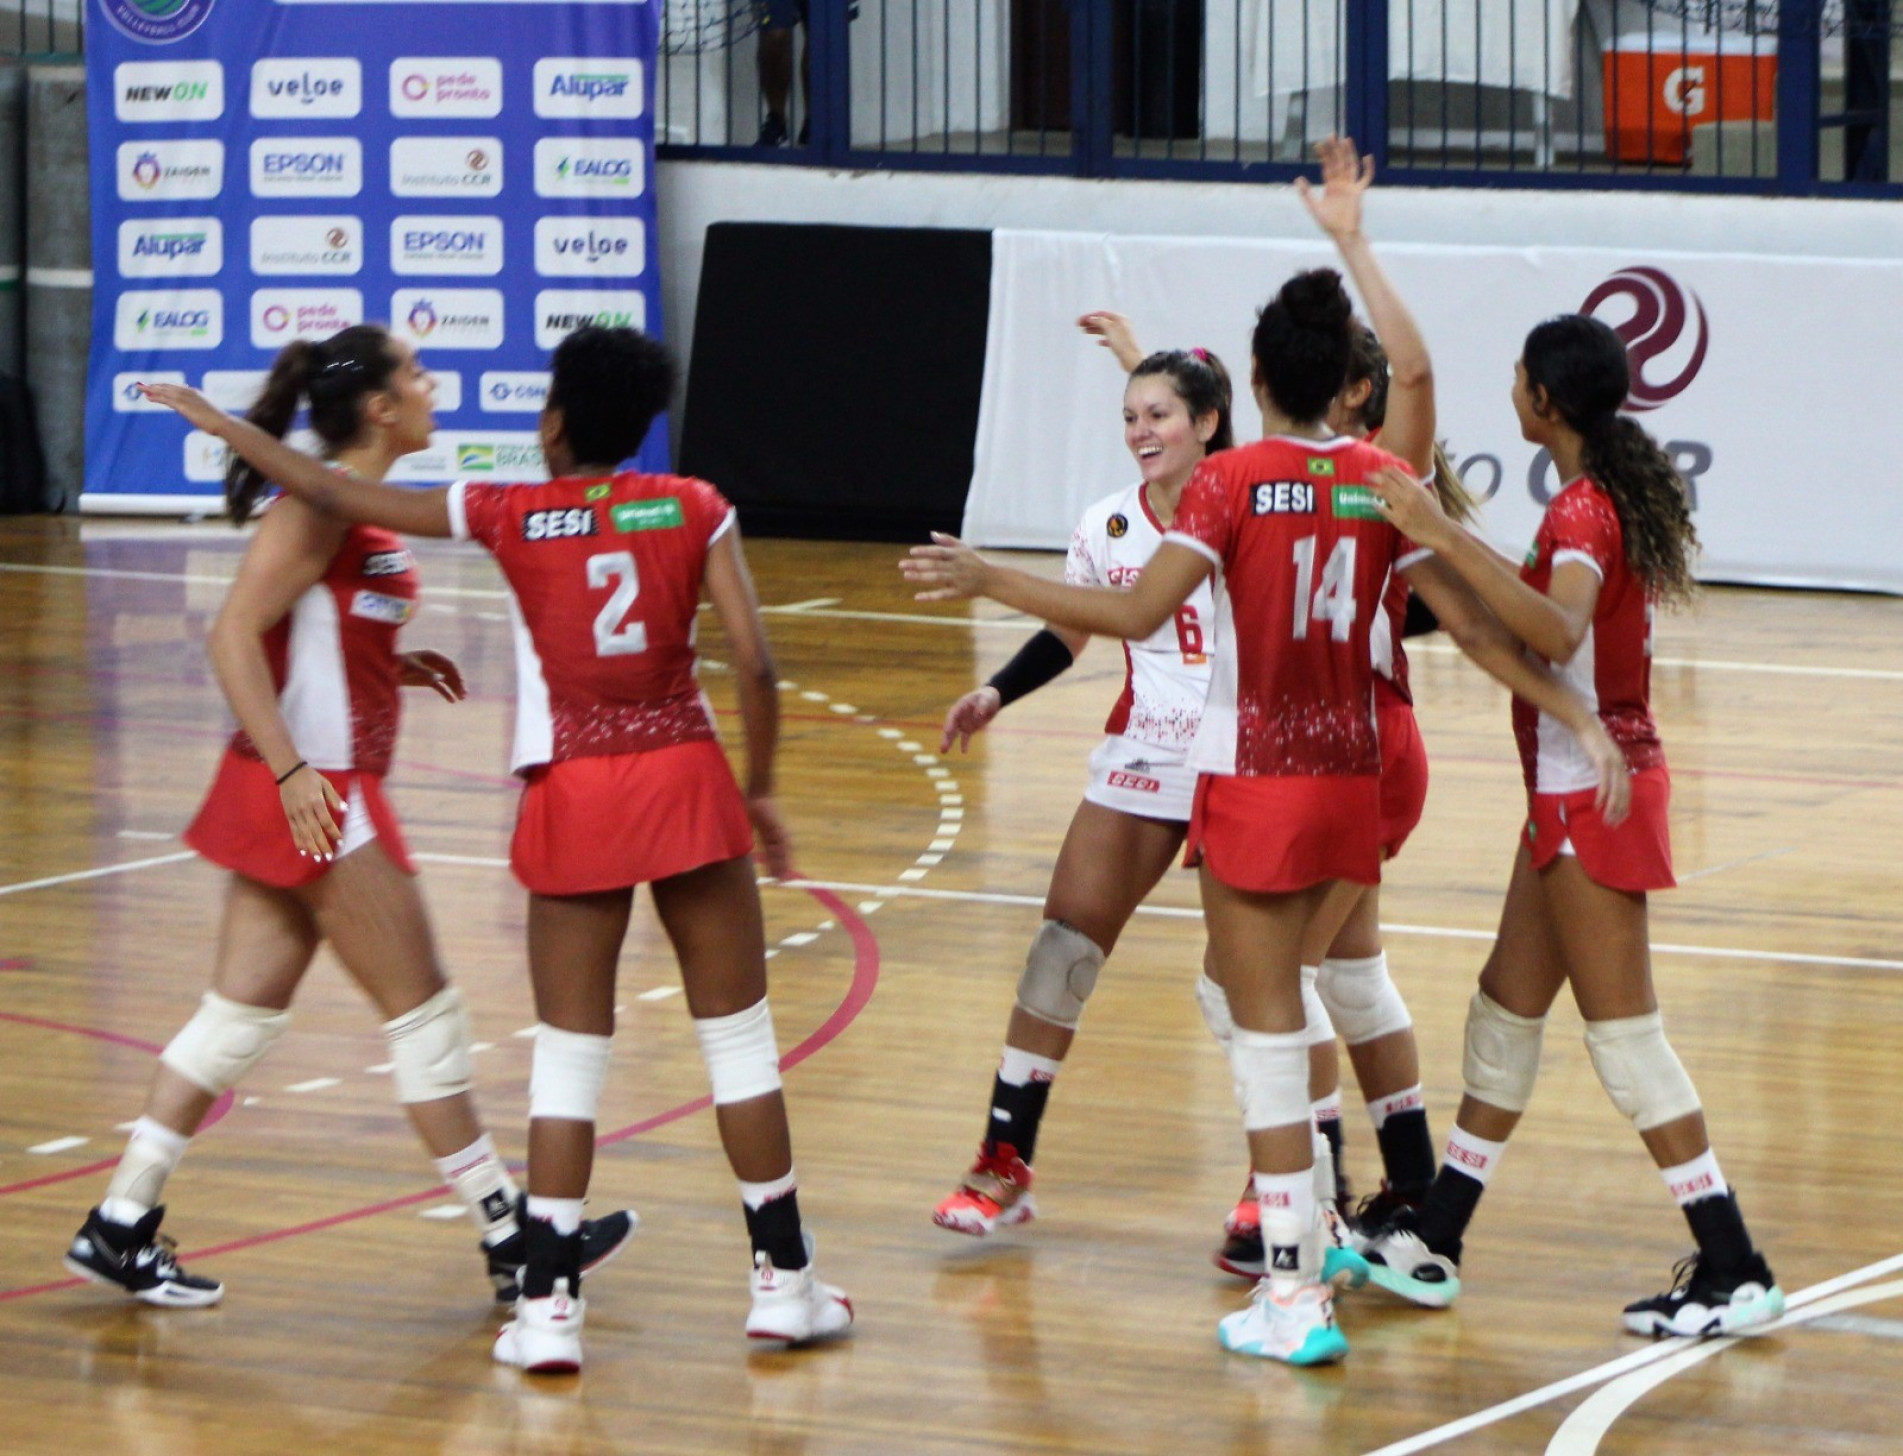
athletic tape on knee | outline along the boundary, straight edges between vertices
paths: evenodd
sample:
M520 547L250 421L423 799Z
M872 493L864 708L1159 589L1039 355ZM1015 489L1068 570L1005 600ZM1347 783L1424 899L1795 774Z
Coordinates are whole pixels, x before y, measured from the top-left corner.
M573 1032L542 1023L536 1026L530 1093L530 1119L543 1118L595 1122L613 1041L613 1036Z
M160 1054L162 1063L194 1085L216 1097L232 1087L263 1058L289 1026L292 1013L243 1004L207 990L196 1013Z
M1585 1042L1597 1075L1615 1105L1641 1133L1697 1112L1702 1108L1696 1089L1665 1036L1659 1012L1635 1017L1585 1023Z
M711 1083L714 1103L721 1106L769 1094L782 1087L775 1034L768 1002L764 997L753 1006L728 1016L693 1021Z
M1470 1003L1464 1039L1463 1072L1466 1095L1501 1110L1518 1113L1526 1110L1537 1078L1545 1018L1527 1018L1507 1011L1482 991L1476 991Z
M1206 1024L1215 1040L1227 1051L1235 1028L1225 989L1206 975L1199 976L1195 989L1198 1004Z
M1365 958L1326 958L1322 963L1318 985L1319 995L1348 1046L1359 1046L1379 1038L1409 1029L1413 1025L1408 1008L1390 977L1386 956L1384 952Z
M1264 1033L1238 1027L1232 1037L1230 1055L1245 1131L1251 1131L1310 1123L1306 1032Z
M1332 1044L1336 1036L1336 1028L1318 990L1319 967L1303 966L1301 987L1307 1045L1312 1046Z
M399 1101L408 1104L432 1101L466 1092L471 1085L470 1034L467 1013L460 992L454 986L447 986L417 1007L383 1025Z
M1061 921L1046 919L1035 936L1017 990L1017 1005L1032 1016L1062 1028L1075 1029L1106 957L1104 952L1090 939Z

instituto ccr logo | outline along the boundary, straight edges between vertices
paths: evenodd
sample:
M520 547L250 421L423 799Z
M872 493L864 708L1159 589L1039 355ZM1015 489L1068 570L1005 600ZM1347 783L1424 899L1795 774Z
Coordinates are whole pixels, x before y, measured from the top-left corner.
M1625 407L1638 413L1658 408L1687 390L1703 365L1709 344L1708 320L1697 295L1686 290L1661 269L1637 265L1618 271L1591 291L1581 307L1581 313L1596 316L1600 306L1615 298L1627 301L1632 310L1630 317L1611 326L1626 346L1632 379ZM1688 357L1675 375L1663 382L1647 378L1647 365L1679 345L1694 312L1697 326Z
M114 26L135 40L150 44L168 44L189 35L202 25L212 10L215 0L101 0L101 8Z

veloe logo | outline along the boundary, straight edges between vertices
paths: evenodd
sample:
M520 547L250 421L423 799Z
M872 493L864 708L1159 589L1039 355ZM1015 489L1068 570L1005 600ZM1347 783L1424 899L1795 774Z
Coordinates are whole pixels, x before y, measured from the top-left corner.
M1659 268L1636 266L1618 271L1595 288L1581 306L1580 312L1597 318L1600 307L1615 298L1628 301L1633 312L1620 323L1608 322L1626 346L1631 379L1625 407L1637 413L1656 409L1685 391L1700 371L1708 350L1710 329L1698 295L1690 293L1691 307L1686 306L1687 291ZM1647 379L1647 366L1679 345L1693 311L1696 315L1696 330L1681 368L1670 378L1660 383Z
M349 57L266 58L252 64L249 109L254 118L349 118L361 114L363 93L360 61Z
M571 216L539 218L534 230L536 272L546 276L634 277L644 272L645 244L644 226L640 218Z

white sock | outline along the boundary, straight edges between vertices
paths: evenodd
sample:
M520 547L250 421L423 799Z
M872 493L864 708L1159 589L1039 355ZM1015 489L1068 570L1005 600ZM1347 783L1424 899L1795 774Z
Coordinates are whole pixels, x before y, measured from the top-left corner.
M1313 1168L1285 1174L1254 1172L1253 1181L1258 1200L1266 1256L1273 1289L1280 1294L1290 1293L1312 1279L1316 1272L1302 1268L1302 1255L1311 1243L1307 1236L1316 1225L1318 1210L1314 1184Z
M1008 1045L1003 1048L998 1074L999 1079L1009 1086L1027 1086L1036 1081L1053 1082L1061 1067L1062 1062Z
M1730 1189L1713 1152L1709 1149L1696 1158L1676 1166L1659 1170L1667 1187L1681 1208L1700 1199L1725 1196Z
M545 1221L553 1226L557 1234L570 1235L579 1232L583 1219L584 1199L543 1197L530 1193L527 1198L526 1211L527 1218Z
M1375 1131L1379 1132L1391 1116L1424 1107L1424 1094L1421 1086L1417 1084L1394 1094L1368 1102L1367 1107Z
M489 1134L485 1133L460 1152L433 1160L438 1173L463 1201L485 1244L497 1243L515 1232L515 1209L518 1191Z
M191 1139L145 1115L136 1120L124 1152L100 1205L101 1215L112 1223L131 1226L160 1202L166 1181L179 1163Z
M748 1209L757 1211L769 1202L796 1191L797 1185L796 1170L790 1167L788 1173L777 1179L756 1183L738 1180L743 1203Z
M1445 1150L1445 1162L1485 1187L1490 1181L1505 1150L1506 1143L1486 1140L1468 1132L1456 1124L1451 1131Z
M1338 1087L1311 1103L1311 1118L1318 1123L1331 1120L1340 1121L1342 1114L1342 1102L1340 1088Z

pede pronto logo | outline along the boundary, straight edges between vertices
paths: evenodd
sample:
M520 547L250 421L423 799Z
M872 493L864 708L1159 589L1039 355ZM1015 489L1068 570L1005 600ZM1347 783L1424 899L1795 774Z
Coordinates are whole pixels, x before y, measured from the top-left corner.
M1655 409L1678 397L1691 385L1705 361L1709 343L1709 326L1701 301L1662 270L1642 265L1620 270L1593 289L1580 308L1582 313L1597 317L1602 306L1619 299L1631 308L1630 316L1619 322L1607 319L1626 346L1631 372L1631 383L1625 407L1638 413ZM1646 371L1653 361L1677 349L1695 316L1695 329L1688 354L1674 375L1664 380L1651 379Z

